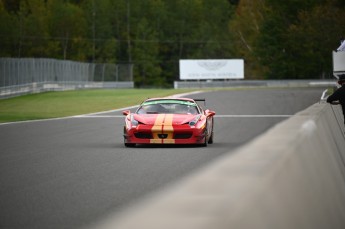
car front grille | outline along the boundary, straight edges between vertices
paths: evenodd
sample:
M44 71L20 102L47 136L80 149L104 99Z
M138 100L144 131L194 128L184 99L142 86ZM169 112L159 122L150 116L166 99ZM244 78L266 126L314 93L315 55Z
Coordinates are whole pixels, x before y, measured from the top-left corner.
M169 137L169 135L165 133L160 133L156 135L157 137L161 139L165 139L173 137L173 139L188 139L192 137L192 133L187 132L185 133L175 133ZM138 132L134 134L136 138L143 139L152 139L154 138L152 133L144 132Z
M174 134L174 139L187 139L192 137L192 133L178 133Z
M153 138L151 133L139 132L134 134L136 138L143 139L152 139Z

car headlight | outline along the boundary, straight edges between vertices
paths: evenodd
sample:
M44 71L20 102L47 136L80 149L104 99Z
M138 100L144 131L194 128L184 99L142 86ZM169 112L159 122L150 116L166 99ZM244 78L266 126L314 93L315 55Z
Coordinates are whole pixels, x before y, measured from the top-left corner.
M196 124L199 120L201 116L202 115L197 115L194 119L189 122L190 127L191 126L195 126Z
M134 117L132 114L131 119L131 126L134 127L138 125L139 123Z

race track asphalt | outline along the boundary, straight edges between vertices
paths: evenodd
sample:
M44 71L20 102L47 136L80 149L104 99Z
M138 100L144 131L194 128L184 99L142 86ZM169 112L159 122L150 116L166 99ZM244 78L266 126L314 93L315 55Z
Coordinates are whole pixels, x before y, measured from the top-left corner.
M59 228L82 228L114 212L118 211L157 190L175 182L180 178L197 170L223 154L228 153L259 135L277 123L319 101L323 88L291 88L289 89L257 89L218 91L191 95L192 98L206 98L206 107L216 111L214 144L207 147L165 146L145 146L133 148L124 148L122 134L124 118L119 111L63 119L0 125L1 152L0 157L0 228L50 229Z

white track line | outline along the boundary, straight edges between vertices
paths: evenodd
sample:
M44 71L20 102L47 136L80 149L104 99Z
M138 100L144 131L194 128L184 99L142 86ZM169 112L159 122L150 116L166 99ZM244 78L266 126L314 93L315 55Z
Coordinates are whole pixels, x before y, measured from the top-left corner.
M73 116L73 118L123 118L126 116L122 115L80 115L76 116Z
M76 118L116 118L125 117L122 115L100 115L102 114L112 112L116 112L124 110L126 110L138 107L138 105L134 106L133 106L117 109L93 113L81 115L72 116L57 118L46 119L34 120L21 121L4 123L0 123L0 126L4 125L15 124L27 123L40 122L50 121L67 119ZM279 117L283 118L290 117L293 115L217 115L214 117L233 117L254 118L266 118ZM203 92L201 91L195 91L195 92L180 94L169 96L166 98L173 98L182 97L188 95L197 94Z
M294 115L217 115L216 113L215 117L234 117L238 118L236 117L251 118L276 118L274 117L283 118L291 117Z

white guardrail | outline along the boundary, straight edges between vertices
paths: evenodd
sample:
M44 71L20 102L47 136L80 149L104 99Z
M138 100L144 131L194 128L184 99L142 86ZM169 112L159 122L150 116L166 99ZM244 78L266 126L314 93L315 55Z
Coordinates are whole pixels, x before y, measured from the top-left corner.
M134 88L134 81L114 82L86 82L80 81L82 82L51 82L31 83L20 85L4 87L0 87L0 98L9 98L22 95L29 94L45 92L50 91L63 91L67 90L90 89L107 89L130 88Z
M320 102L311 106L305 110L278 124L246 145L233 152L223 156L205 168L164 190L129 208L124 211L95 224L90 228L105 229L163 229L224 229L232 228L241 229L277 229L306 228L310 229L339 228L345 228L345 149L344 122L340 105L333 106L324 102Z

